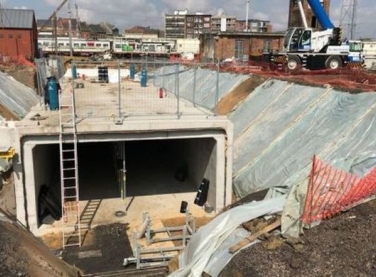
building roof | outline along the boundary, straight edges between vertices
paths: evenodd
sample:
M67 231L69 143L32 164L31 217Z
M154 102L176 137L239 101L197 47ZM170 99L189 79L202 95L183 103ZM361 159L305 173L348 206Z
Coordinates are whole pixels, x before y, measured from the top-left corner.
M38 19L36 20L37 24L38 27L42 27L42 26L46 25L46 27L51 27L52 29L53 25L53 20L48 21L47 19Z
M32 29L35 21L34 10L14 9L0 9L0 28L9 28Z
M106 30L103 29L100 25L101 24L92 24L88 25L89 28L92 33L101 34L106 34Z

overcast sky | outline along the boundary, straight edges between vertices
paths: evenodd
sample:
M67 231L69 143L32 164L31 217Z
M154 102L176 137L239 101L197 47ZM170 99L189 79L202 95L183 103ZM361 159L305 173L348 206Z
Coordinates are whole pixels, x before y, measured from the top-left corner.
M176 10L182 10L187 9L191 14L199 11L215 15L222 13L228 15L233 15L240 19L246 19L246 0L188 0L184 1L178 0L81 0L71 0L72 15L76 16L75 3L78 7L78 13L81 20L91 23L98 23L101 21L107 21L112 23L122 30L136 25L145 26L149 26L155 28L164 28L164 13L172 13ZM288 6L289 0L250 0L249 11L249 18L255 19L270 20L275 31L286 29L288 14ZM356 35L358 37L371 37L376 39L376 0L358 0L358 5ZM37 19L47 19L60 4L64 0L0 0L4 8L22 8L35 9ZM350 0L332 0L331 5L330 16L336 27L340 24L341 6L342 1L353 2ZM65 4L58 14L58 16L67 16L68 4Z

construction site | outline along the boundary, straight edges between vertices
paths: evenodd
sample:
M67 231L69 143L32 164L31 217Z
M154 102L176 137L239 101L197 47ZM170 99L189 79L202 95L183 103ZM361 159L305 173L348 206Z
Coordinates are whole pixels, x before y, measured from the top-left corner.
M320 1L303 2L297 1L296 12L301 16L306 4L311 6L310 14L322 28L318 31L308 26L304 15L300 24L305 27L291 27L286 34L283 52L269 53L266 58L246 62L234 59L212 62L158 58L143 54L140 58L93 61L85 58L54 56L29 60L22 58L4 60L0 65L0 270L0 276L325 276L376 276L375 236L373 229L376 225L376 93L376 56L364 57L358 41L339 43L337 29L326 15ZM215 53L219 49L208 46L201 53ZM310 43L302 44L309 33Z

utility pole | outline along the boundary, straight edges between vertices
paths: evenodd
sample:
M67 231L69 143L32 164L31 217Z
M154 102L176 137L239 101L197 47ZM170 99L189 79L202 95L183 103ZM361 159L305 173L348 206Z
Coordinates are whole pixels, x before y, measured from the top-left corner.
M78 6L79 5L75 4L76 14L76 29L77 37L80 37L81 28L80 27L80 22L78 10Z
M71 6L71 0L69 0L68 5L68 11L69 17L68 21L69 31L69 43L70 53L70 57L74 56L73 55L72 42L72 30L71 21L72 17Z
M57 32L57 14L55 10L53 18L54 26L53 25L54 31L53 30L54 36L54 37L55 43L54 41L55 51L55 55L57 58L58 52L58 47Z
M351 39L355 39L356 28L357 14L357 10L358 0L342 0L341 10L340 25L342 29L343 38Z
M251 1L247 0L246 9L246 20L245 25L246 23L245 28L246 32L248 32L248 22L249 18L248 20L249 16L249 2Z

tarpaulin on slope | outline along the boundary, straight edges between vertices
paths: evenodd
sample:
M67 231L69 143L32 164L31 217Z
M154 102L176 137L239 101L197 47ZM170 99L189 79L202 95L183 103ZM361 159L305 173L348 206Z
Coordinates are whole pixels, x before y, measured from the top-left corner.
M317 155L338 168L351 167L347 162L368 155L370 151L375 153L376 140L369 139L365 134L376 134L375 116L376 94L368 93L352 94L336 91L329 88L303 86L275 80L270 80L257 88L245 101L242 105L231 114L229 118L233 122L235 131L234 152L234 189L239 197L243 197L253 192L268 188L285 186L290 187L307 180L312 157ZM362 139L363 143L355 143Z
M228 248L223 250L222 244L233 234L235 229L241 224L255 218L270 214L274 214L282 211L286 198L282 196L271 199L255 202L248 203L241 206L235 207L219 215L197 231L190 240L188 245L184 248L179 256L179 269L168 276L175 277L189 276L192 277L200 276L204 271L212 273L219 273L221 268L212 268L213 266L224 267L233 255L229 254Z
M30 108L34 106L38 103L39 99L35 92L30 88L24 85L16 80L12 77L4 73L0 72L0 105L6 109L14 115L21 119L32 109Z
M180 97L208 109L213 109L216 105L216 99L218 101L245 80L249 78L249 75L241 75L221 72L217 76L217 71L213 70L205 69L198 67L193 67L189 68L184 66L169 65L171 66L164 66L155 71L155 85L165 88L168 92L173 93L178 92ZM218 81L218 96L216 96L217 90L217 79Z

